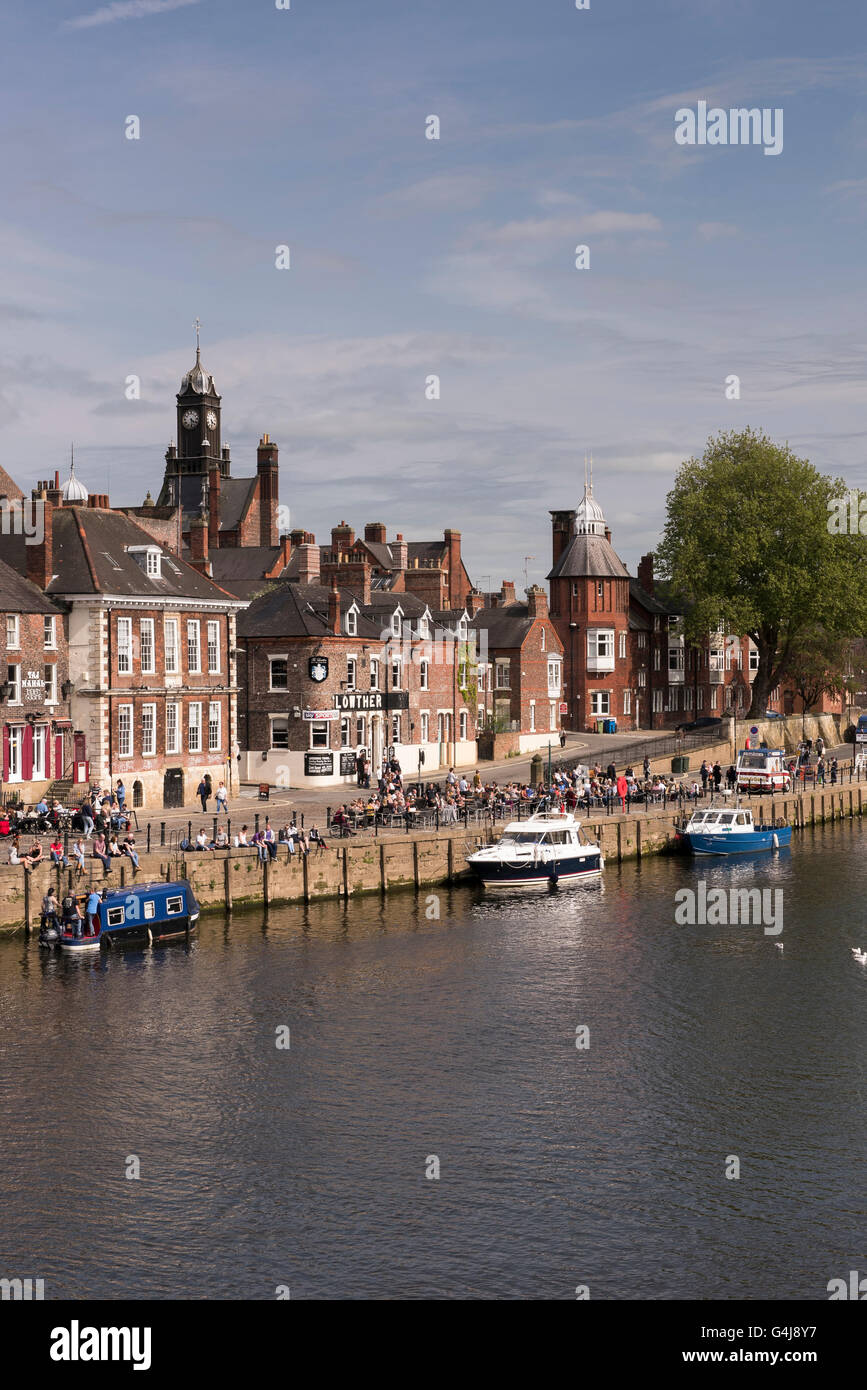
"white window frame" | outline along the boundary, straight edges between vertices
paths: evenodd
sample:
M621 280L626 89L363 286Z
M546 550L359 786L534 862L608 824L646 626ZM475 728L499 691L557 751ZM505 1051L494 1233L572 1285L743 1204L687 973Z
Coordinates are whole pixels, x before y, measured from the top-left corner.
M209 702L208 713L208 752L222 752L222 703L218 700Z
M468 737L468 715L466 710L461 710L459 716L459 737L460 741L466 741Z
M347 656L347 668L346 689L352 691L357 690L357 680L358 662L356 656Z
M430 715L428 711L425 711L420 714L420 742L425 743L429 742L429 727Z
M202 753L202 704L199 700L188 703L187 749L189 753Z
M663 693L661 688L655 688L652 693L652 713L659 713L663 712Z
M180 667L179 654L180 635L179 630L179 619L175 617L167 617L164 623L164 662L166 674L179 674Z
M289 720L288 715L283 714L269 715L269 745L271 749L276 749L279 751L288 751L289 747ZM275 743L275 728L279 726L281 729L285 728L285 742Z
M352 636L357 636L357 613L354 608L350 608L345 615L345 630L347 635Z
M132 725L133 715L133 704L120 704L118 708L118 758L131 758L133 754L133 729Z
M288 690L289 682L289 674L288 655L276 655L268 656L269 691L284 692ZM276 662L281 662L285 664L286 668L286 683L283 685L275 685L273 667Z
M44 674L45 700L46 704L51 705L56 704L58 700L57 675L57 663L44 663Z
M591 712L591 718L605 718L610 716L611 692L607 690L594 690L590 692Z
M44 780L46 776L46 760L48 744L48 727L44 724L34 725L32 737L32 763L31 780L36 781Z
M220 622L216 620L207 620L207 652L208 674L219 674L221 670L220 657Z
M530 732L536 732L536 704L535 700L530 700L529 705L530 728Z
M142 674L155 674L155 641L154 620L150 618L140 618L140 669ZM149 644L148 659L146 663L146 648Z
M629 716L632 712L632 691L626 688L623 692L623 716Z
M157 745L156 724L157 720L157 708L155 703L144 703L141 708L141 723L142 757L156 757Z
M425 691L429 690L429 663L426 659L422 659L419 664L419 689Z
M174 755L180 753L180 730L179 707L178 702L172 701L166 703L165 752Z
M17 783L23 781L23 745L24 725L9 725L9 783Z
M555 659L551 660L549 659L547 663L548 687L548 693L551 694L559 695L562 687L561 678L561 662Z
M54 616L50 615L44 615L43 626L44 650L56 650L57 646L56 635L56 620Z
M370 690L379 690L379 682L380 662L378 658L371 658L370 665Z
M201 642L200 619L188 619L186 627L187 633L187 668L189 674L201 674Z
M20 619L18 614L6 614L6 644L7 650L15 650L20 649Z
M496 690L510 690L510 677L511 659L495 659L495 666Z
M132 637L133 629L132 618L120 616L117 621L117 674L131 674L133 667L133 641Z

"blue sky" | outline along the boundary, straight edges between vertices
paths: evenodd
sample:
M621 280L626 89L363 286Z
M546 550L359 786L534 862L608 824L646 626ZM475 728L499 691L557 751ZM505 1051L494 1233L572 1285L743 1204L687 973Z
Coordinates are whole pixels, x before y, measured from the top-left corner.
M381 520L413 539L460 527L468 569L478 582L515 578L542 579L550 564L549 509L578 503L586 451L593 451L596 492L628 565L656 542L675 468L719 429L751 424L789 442L824 470L865 489L865 218L867 214L867 19L850 0L591 0L590 11L575 11L573 0L445 0L433 5L404 1L294 0L288 12L268 0L48 0L38 8L6 6L3 49L0 239L0 462L25 486L67 463L71 438L84 482L121 505L158 488L174 423L174 394L194 355L193 319L202 318L203 361L216 377L236 475L252 472L256 439L265 430L281 444L281 498L297 523L325 539L336 520ZM784 152L774 159L753 147L681 147L674 142L674 111L697 103L784 109ZM275 246L291 246L292 270L275 270ZM591 246L590 270L574 269L576 244ZM142 400L124 399L128 374L141 376ZM441 400L425 400L425 377L441 376ZM440 116L441 140L423 138L427 115ZM123 138L128 115L141 118L141 140ZM740 376L741 400L725 399L725 378Z

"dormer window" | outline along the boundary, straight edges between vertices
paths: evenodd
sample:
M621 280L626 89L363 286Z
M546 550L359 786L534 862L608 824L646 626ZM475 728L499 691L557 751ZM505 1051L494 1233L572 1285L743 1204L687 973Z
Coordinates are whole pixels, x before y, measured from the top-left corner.
M346 631L347 635L353 636L357 636L357 610L351 607L347 612L345 618Z
M466 641L468 636L468 626L466 616L460 618L458 625L458 636L460 640Z
M126 549L148 577L157 578L161 577L161 568L162 554L160 548L154 545L131 546Z
M429 621L426 614L419 619L418 629L418 633L421 638L425 639L429 638Z
M391 620L391 632L393 636L399 637L401 633L401 624L402 612L398 607L392 615Z

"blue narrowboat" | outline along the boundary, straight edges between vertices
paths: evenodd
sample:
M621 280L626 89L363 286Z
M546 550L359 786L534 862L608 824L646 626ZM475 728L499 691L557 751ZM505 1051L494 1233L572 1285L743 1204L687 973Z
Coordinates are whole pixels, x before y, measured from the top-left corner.
M65 928L60 937L61 949L73 952L87 950L105 942L165 940L184 936L198 926L199 906L188 881L167 882L160 881L103 891L100 900L96 924L85 919L80 937ZM78 894L84 912L88 895ZM99 926L94 935L93 925Z

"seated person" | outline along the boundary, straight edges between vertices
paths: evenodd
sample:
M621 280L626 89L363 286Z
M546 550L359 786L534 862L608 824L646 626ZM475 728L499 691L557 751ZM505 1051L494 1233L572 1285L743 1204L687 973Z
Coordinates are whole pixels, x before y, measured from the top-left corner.
M26 856L28 866L31 870L43 860L43 851L40 843L34 840L32 845Z
M62 844L56 837L50 846L50 856L53 864L67 868L69 862L63 850Z
M196 837L194 849L197 851L205 851L210 849L210 842L206 831L203 827Z

